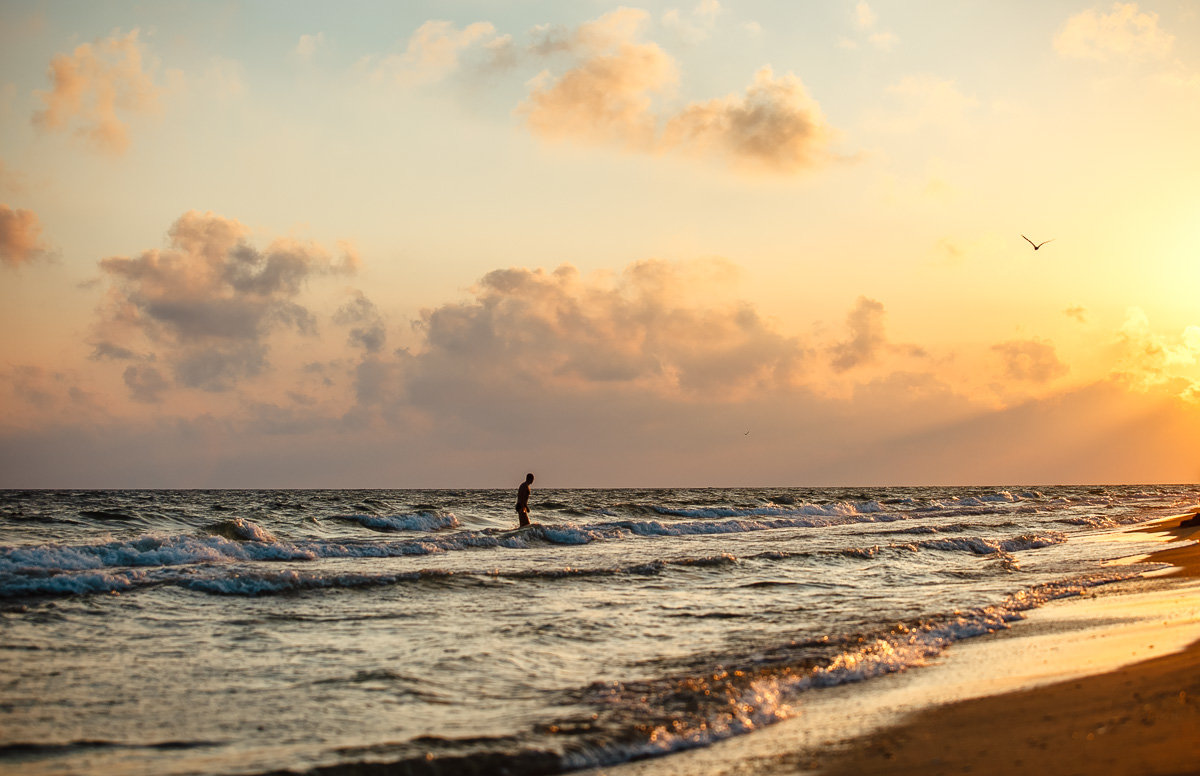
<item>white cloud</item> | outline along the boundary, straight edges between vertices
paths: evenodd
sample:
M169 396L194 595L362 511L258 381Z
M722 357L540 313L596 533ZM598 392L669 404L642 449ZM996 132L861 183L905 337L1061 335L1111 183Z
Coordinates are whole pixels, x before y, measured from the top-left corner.
M891 31L877 29L878 16L872 8L865 2L858 2L854 8L853 21L855 27L870 45L881 51L891 51L900 39ZM838 41L838 45L845 49L854 50L859 47L858 41L842 36Z
M859 2L855 7L855 23L861 29L868 29L874 26L878 19L875 13L866 2Z
M1064 57L1099 60L1118 59L1162 59L1168 57L1174 42L1174 36L1159 28L1157 13L1141 12L1136 3L1114 3L1110 12L1105 13L1090 9L1070 17L1054 40L1055 50Z
M294 54L300 59L304 61L311 61L316 55L320 51L324 48L326 44L324 32L319 32L315 34L302 34L300 37L294 50Z
M441 20L430 20L421 25L408 40L404 52L385 56L374 69L375 77L390 79L403 86L421 85L440 81L457 70L464 55L471 50L488 51L490 44L494 46L499 38L493 25L487 22L472 23L461 29L455 27L452 22Z
M247 90L244 69L241 63L237 61L220 57L213 57L200 80L205 89L221 99L236 99L245 96Z
M872 33L868 38L869 42L875 47L883 51L891 51L898 41L898 37L892 32L882 32L878 33Z
M711 36L716 26L716 21L722 10L720 4L717 0L701 0L701 2L690 11L682 11L677 8L669 9L663 13L662 20L663 26L678 35L685 43L694 44L702 42Z
M926 129L950 126L964 121L979 104L977 99L962 92L953 80L924 75L906 76L896 83L888 87L888 92L899 98L901 108L887 115L878 115L868 122L873 128L887 132L908 133Z

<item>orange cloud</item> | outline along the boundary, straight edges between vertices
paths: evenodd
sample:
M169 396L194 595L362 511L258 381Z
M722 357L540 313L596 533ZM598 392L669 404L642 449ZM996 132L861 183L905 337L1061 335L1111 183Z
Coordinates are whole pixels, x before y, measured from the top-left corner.
M811 346L791 337L730 291L732 267L725 262L638 262L617 273L580 274L575 268L494 270L481 278L465 298L423 310L410 349L389 349L385 316L364 294L351 290L331 319L344 350L273 381L265 376L244 392L180 395L179 384L212 391L241 386L266 368L276 332L313 330L317 316L301 305L303 284L341 267L316 246L284 240L257 249L247 228L233 219L191 212L171 227L167 248L103 263L110 286L98 329L96 359L120 362L120 371L102 383L124 388L139 407L97 401L70 372L39 367L7 368L0 383L0 474L10 486L140 482L151 485L252 485L266 477L283 485L487 485L513 461L571 484L922 483L1181 480L1195 475L1194 439L1200 416L1176 375L1200 354L1200 329L1185 329L1180 338L1157 336L1134 310L1115 345L1158 387L1152 391L1118 377L997 408L967 385L955 387L933 357L914 368L914 348L887 341L882 303L863 296L854 302L842 337ZM1025 394L1065 369L1048 341L1018 340L980 350L1003 363ZM219 473L214 479L180 481L186 472ZM824 390L831 377L849 382L849 391ZM845 370L833 376L827 357Z
M1164 335L1154 331L1145 312L1138 307L1128 309L1125 320L1112 347L1113 374L1138 390L1146 391L1160 386L1191 399L1196 395L1196 366L1200 361L1200 326L1189 325L1177 336Z
M832 347L833 360L832 365L835 371L843 372L865 363L873 361L886 342L884 327L884 307L880 302L863 297L859 297L854 308L847 317L847 325L851 332L851 338Z
M1039 383L1045 383L1066 374L1069 370L1058 358L1053 344L1037 339L1016 340L994 345L991 349L999 355L1003 361L1006 375L1009 379Z
M742 96L734 95L701 103L693 103L667 121L661 147L670 150L677 149L700 155L721 157L739 166L767 172L792 173L816 166L829 158L829 147L833 134L818 105L810 96L800 79L790 73L776 79L770 67L763 67Z
M552 271L511 269L489 272L474 289L474 301L444 305L423 312L420 324L426 346L409 367L411 374L426 382L455 381L465 372L481 385L528 383L550 388L624 387L675 396L730 396L762 384L788 385L806 354L797 341L776 332L748 305L731 300L705 305L685 302L679 290L690 287L709 269L701 265L675 265L657 260L632 264L613 280L600 275L585 279L569 264Z
M61 423L65 424L90 423L105 417L105 408L93 393L84 388L87 384L82 376L74 370L29 364L7 365L0 372L0 429L34 428Z
M633 9L621 9L583 26L572 36L562 39L546 35L539 47L545 53L557 48L574 50L583 60L557 79L545 71L533 80L529 98L518 109L532 131L541 136L554 139L565 138L597 143L610 143L642 151L653 149L657 120L651 109L651 95L663 92L677 81L677 70L673 59L654 43L637 43L632 40L647 15Z
M259 374L267 365L267 337L275 329L292 329L304 334L316 334L316 316L295 301L305 281L315 274L352 271L356 261L350 255L335 263L320 246L289 239L277 239L261 252L249 243L249 229L236 220L190 210L169 228L169 249L146 251L134 258L116 257L101 260L100 267L111 282L94 343L96 358L122 359L135 358L135 346L149 349L143 360L165 359L179 384L211 391L227 390L241 379ZM135 398L154 401L166 387L157 369L141 368L126 372L125 379Z
M117 34L92 44L81 44L69 55L61 53L52 59L49 72L52 83L50 92L37 92L45 107L34 114L34 125L47 131L62 131L74 126L74 132L102 152L122 154L129 146L128 127L119 114L143 113L156 110L160 90L153 83L153 66L146 68L138 29L123 36Z
M680 152L696 157L720 159L740 169L789 174L826 162L834 133L800 79L790 73L777 78L770 67L761 68L744 94L692 103L673 113L656 108L654 99L667 93L678 81L677 63L655 43L636 40L648 14L624 7L570 33L557 28L541 30L541 40L531 49L544 55L569 51L576 59L575 65L556 78L546 70L530 82L530 94L517 110L532 131L542 137L616 146L629 150L654 154Z
M36 213L22 209L13 209L5 204L0 204L0 262L10 267L14 267L44 258L48 255L48 250L41 236L41 227Z
M1071 305L1063 310L1063 314L1081 323L1086 323L1088 318L1088 309L1081 305Z

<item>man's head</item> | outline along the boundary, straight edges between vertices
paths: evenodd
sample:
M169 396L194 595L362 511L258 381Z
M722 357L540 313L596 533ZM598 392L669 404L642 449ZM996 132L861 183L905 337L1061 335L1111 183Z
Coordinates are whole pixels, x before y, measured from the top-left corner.
M532 473L528 473L525 478L526 483L532 483L534 480L534 476Z

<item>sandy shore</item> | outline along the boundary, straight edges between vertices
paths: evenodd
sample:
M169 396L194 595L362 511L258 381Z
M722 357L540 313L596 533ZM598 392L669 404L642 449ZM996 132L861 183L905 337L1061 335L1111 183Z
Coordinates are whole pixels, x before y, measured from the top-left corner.
M831 776L846 774L1004 774L1027 773L1082 774L1200 774L1200 642L1181 651L1128 665L1107 673L1004 694L930 707L910 715L900 723L816 754L811 751L782 758L777 772L817 772ZM1152 560L1174 564L1177 576L1200 577L1200 545L1173 546L1151 556ZM1144 530L1165 531L1178 538L1200 540L1200 519L1190 515Z
M848 774L1155 774L1200 774L1200 550L1200 545L1167 540L1200 540L1200 518L1189 514L1134 531L1156 534L1165 547L1146 559L1176 566L1168 572L1110 585L1030 611L1019 626L957 643L930 666L874 679L865 685L842 685L805 696L800 715L747 735L664 757L582 772L581 776L837 776ZM1103 540L1121 541L1118 533Z

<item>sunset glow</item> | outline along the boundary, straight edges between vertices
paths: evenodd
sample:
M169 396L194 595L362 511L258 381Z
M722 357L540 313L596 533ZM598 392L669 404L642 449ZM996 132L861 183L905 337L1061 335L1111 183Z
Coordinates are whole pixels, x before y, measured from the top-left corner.
M531 469L546 486L1194 482L1200 475L1200 150L1200 7L1171 2L761 4L706 0L620 5L492 2L306 5L276 2L154 4L5 2L0 19L0 487L505 487Z

